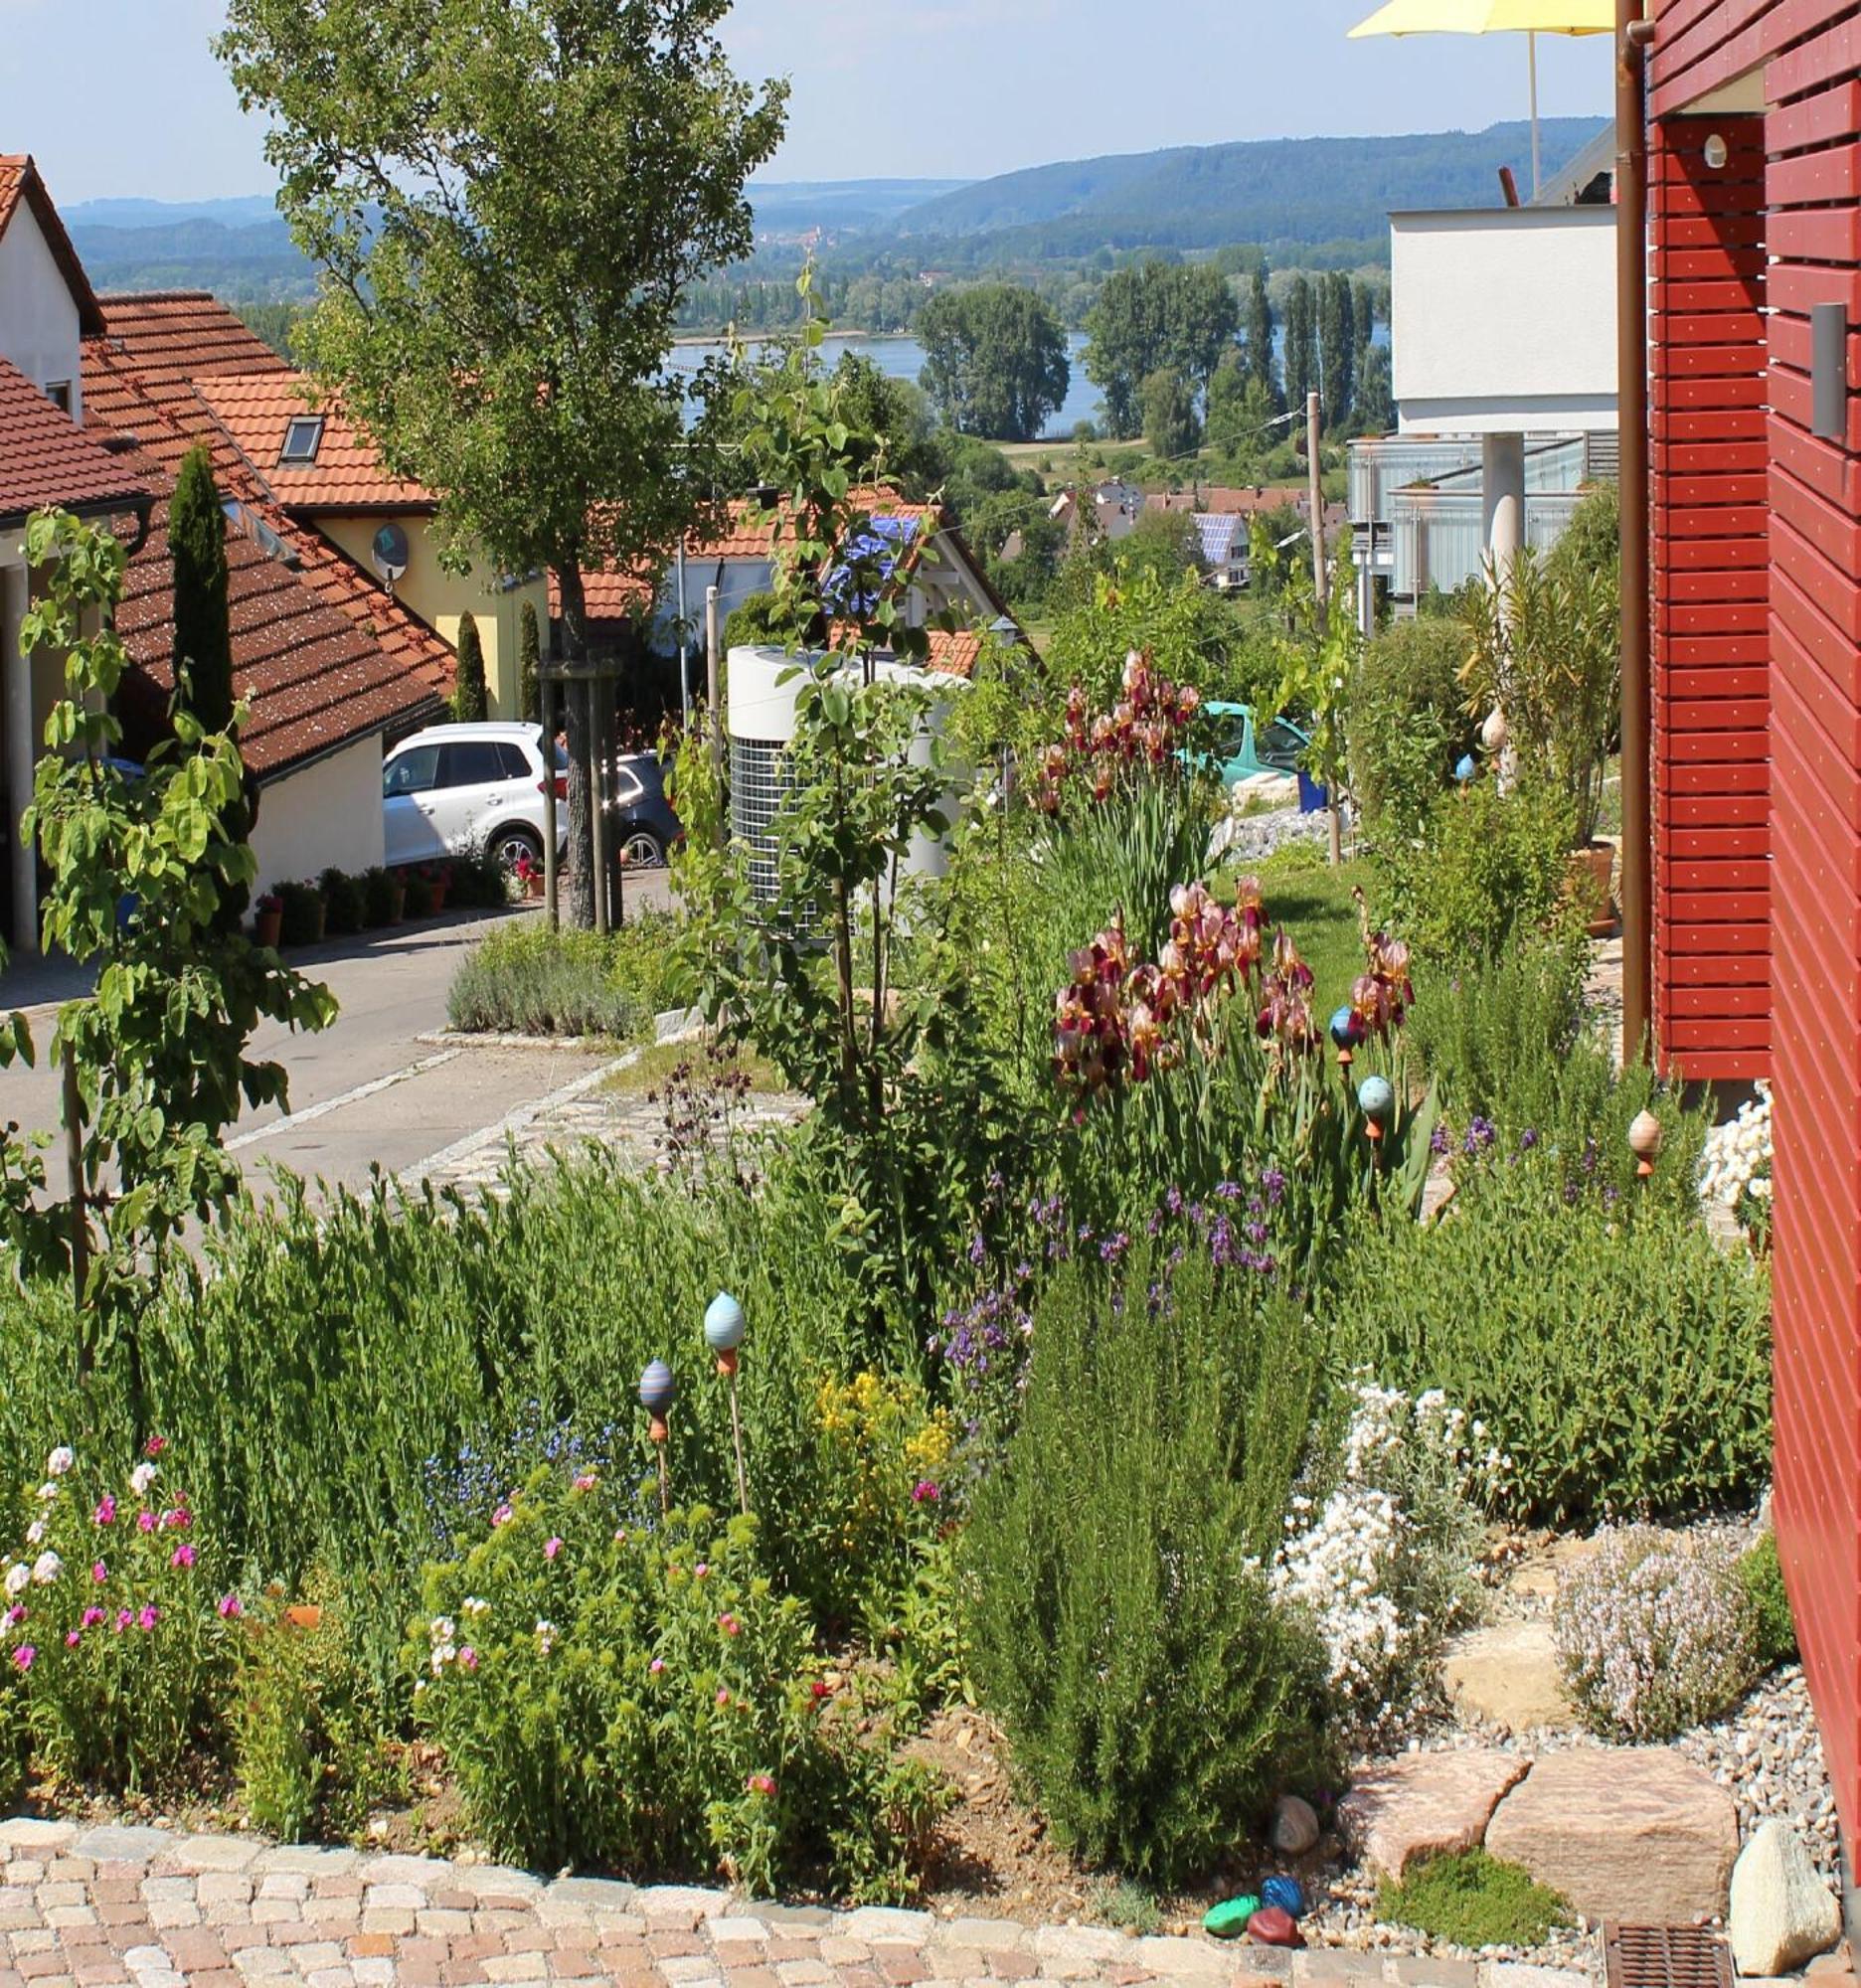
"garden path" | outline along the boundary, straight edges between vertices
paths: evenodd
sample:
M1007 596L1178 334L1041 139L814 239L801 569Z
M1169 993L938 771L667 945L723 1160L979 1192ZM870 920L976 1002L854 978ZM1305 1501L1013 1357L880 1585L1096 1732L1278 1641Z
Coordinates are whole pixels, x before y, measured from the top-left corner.
M1418 1988L1590 1988L1585 1975L1529 1966L1421 1959L1333 1949L1297 1952L1069 1925L1033 1928L994 1918L937 1918L926 1912L873 1908L841 1912L744 1904L721 1892L578 1879L547 1880L497 1867L334 1849L270 1847L254 1839L21 1818L0 1823L0 1988L239 1988L271 1981L335 1988L399 1982L409 1988L475 1983L618 1982L625 1988L996 1988L1002 1983L1160 1984L1160 1988L1369 1988L1370 1982Z

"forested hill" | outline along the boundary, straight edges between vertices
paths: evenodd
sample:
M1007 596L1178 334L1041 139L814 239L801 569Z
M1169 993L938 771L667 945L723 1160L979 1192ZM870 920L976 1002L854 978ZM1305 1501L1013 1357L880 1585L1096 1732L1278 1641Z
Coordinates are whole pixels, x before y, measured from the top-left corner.
M1495 205L1500 164L1512 165L1522 188L1529 184L1530 129L1523 121L1496 124L1481 132L1251 141L1053 164L992 178L912 207L891 225L898 238L955 240L991 237L1006 255L1053 256L1150 246L1195 250L1236 243L1315 243L1379 238L1391 208ZM1548 175L1572 157L1603 127L1603 118L1557 118L1540 125L1544 168Z

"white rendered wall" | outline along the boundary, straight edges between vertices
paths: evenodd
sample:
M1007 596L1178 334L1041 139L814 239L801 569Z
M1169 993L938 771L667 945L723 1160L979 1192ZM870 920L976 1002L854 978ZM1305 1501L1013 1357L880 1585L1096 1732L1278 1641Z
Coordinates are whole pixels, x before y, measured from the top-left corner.
M21 200L0 240L0 353L40 388L62 381L70 383L74 417L81 419L80 323L77 304L27 203Z
M382 797L383 750L380 737L371 737L262 787L253 846L257 864L254 894L283 881L315 880L325 868L335 867L355 875L385 861Z
M1611 429L1617 424L1615 220L1613 208L1499 209L1464 212L1405 213L1392 216L1393 300L1391 341L1400 429L1404 433L1477 433Z

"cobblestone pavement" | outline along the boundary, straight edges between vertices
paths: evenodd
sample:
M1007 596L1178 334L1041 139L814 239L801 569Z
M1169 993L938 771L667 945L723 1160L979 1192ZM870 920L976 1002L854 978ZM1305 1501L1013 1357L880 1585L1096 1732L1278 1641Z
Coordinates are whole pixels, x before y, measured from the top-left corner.
M1413 1959L1337 1950L1287 1952L1069 1925L1032 1929L1007 1921L876 1908L840 1912L743 1904L726 1893L580 1879L545 1880L506 1868L332 1849L270 1847L254 1839L115 1826L91 1827L20 1817L0 1824L0 1988L238 1988L275 1980L328 1988L373 1984L615 1982L626 1988L995 1988L1001 1983L1104 1983L1109 1988L1298 1988L1374 1982L1413 1988L1590 1988L1584 1975L1533 1967Z

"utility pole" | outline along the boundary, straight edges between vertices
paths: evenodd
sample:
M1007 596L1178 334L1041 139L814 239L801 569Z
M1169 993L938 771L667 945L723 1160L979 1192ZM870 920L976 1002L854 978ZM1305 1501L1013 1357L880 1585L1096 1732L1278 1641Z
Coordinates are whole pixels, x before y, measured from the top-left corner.
M1328 588L1320 457L1321 406L1318 392L1307 394L1306 413L1308 475L1309 536L1312 550L1315 629L1317 642L1323 646L1328 634ZM1341 818L1339 798L1333 781L1326 781L1326 799L1330 865L1337 868L1341 863Z

